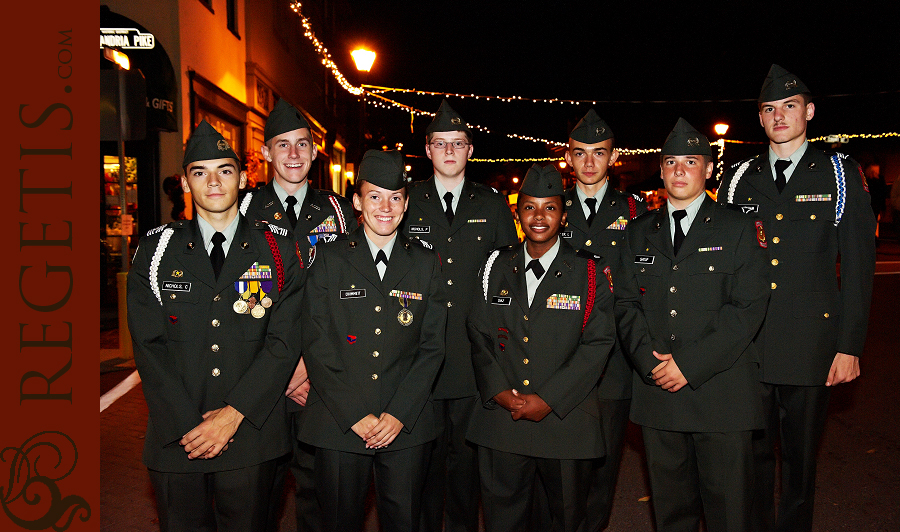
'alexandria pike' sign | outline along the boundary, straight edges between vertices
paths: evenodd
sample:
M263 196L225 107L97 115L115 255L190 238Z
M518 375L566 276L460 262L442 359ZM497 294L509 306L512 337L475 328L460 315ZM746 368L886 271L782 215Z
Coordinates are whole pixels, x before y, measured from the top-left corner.
M100 28L100 48L106 47L123 49L153 49L155 45L155 38L153 34L140 32L137 28Z

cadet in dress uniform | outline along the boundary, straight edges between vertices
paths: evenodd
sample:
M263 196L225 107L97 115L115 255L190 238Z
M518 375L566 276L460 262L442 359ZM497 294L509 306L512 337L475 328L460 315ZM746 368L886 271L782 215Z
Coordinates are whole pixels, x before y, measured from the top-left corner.
M358 224L349 201L332 191L318 190L309 185L308 175L318 151L310 133L309 123L300 111L280 98L267 119L264 130L265 145L260 148L263 157L273 165L274 179L262 188L246 194L241 203L241 211L249 220L261 220L291 231L303 256L308 262L311 248L319 242L327 242L346 237L347 233L357 228ZM275 532L280 522L281 497L287 468L292 471L295 479L295 507L298 532L318 532L322 530L321 511L315 496L314 461L314 448L301 443L294 438L293 451L279 466L272 502L268 532ZM287 390L289 397L288 412L292 425L296 427L293 418L302 414L309 387L305 363L301 357Z
M400 236L397 231L407 206L404 165L400 152L367 151L360 165L354 205L362 214L363 225L347 238L315 249L303 303L303 351L312 384L304 415L299 418L299 439L315 447L316 488L324 513L326 531L349 532L362 529L366 496L374 467L376 500L380 522L384 531L418 531L420 503L430 446L436 435L431 392L443 358L449 286L441 275L438 255L423 243Z
M534 166L527 172L519 193L516 215L526 236L525 242L495 251L489 256L479 276L483 289L475 295L467 326L473 349L472 357L480 398L468 432L468 439L477 445L486 532L525 530L535 485L539 478L549 502L550 531L584 530L586 515L586 501L594 460L605 455L598 397L598 379L615 340L612 291L609 270L592 253L577 252L557 235L565 219L562 179L555 165Z
M622 192L609 186L608 172L619 156L611 127L591 108L570 133L565 160L576 176L576 185L566 191L567 226L559 233L571 246L599 255L611 266L617 265L625 230L630 220L648 211L641 197ZM627 428L632 386L632 369L621 350L621 346L616 341L600 384L600 405L604 431L606 454L604 459L598 460L588 499L588 531L596 532L607 527L614 497L616 480Z
M656 528L658 532L698 530L703 516L708 531L749 531L752 484L752 432L763 424L758 377L757 347L753 342L765 315L769 289L766 277L765 233L761 224L717 204L705 193L705 183L714 170L708 140L681 118L661 149L661 172L668 196L667 204L629 223L618 269L614 270L616 315L623 348L635 368L630 420L642 426Z
M285 230L245 219L238 211L238 190L247 183L238 158L225 139L203 120L189 139L185 148L183 190L192 194L197 217L190 221L177 221L150 231L141 241L128 277L128 308L129 326L135 347L135 359L149 411L144 457L154 487L162 531L264 531L278 458L290 452L291 440L285 412L285 389L298 360L300 295L305 275L296 246Z
M759 96L759 119L770 141L768 152L735 165L725 174L717 195L720 203L735 205L764 223L770 238L771 302L761 335L764 348L761 366L766 422L765 437L755 440L759 486L754 502L755 530L811 531L815 486L816 456L825 423L830 387L860 376L859 361L866 336L875 262L875 221L866 184L858 164L843 154L810 147L805 131L816 110L804 83L781 67L772 64ZM774 442L780 438L782 473L777 525L774 504L775 459ZM840 255L840 280L836 274L836 261Z
M477 404L477 391L471 364L471 349L467 335L465 321L470 309L472 294L480 290L477 278L478 269L492 250L518 242L518 236L509 206L504 197L495 190L466 178L466 163L473 153L471 131L460 115L444 100L426 131L426 154L433 163L434 173L428 180L412 183L409 190L409 208L403 227L403 234L431 243L442 259L444 276L451 288L453 306L449 308L446 361L440 372L434 395L438 416L438 437L434 443L423 501L422 530L426 532L478 532L478 478L477 457L474 447L464 440L471 415Z

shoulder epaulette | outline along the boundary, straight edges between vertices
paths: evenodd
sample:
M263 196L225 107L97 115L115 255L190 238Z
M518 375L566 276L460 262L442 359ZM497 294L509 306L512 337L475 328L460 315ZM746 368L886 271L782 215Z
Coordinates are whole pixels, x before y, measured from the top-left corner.
M253 192L247 192L239 207L239 210L242 215L246 216L247 211L251 202L253 196Z
M589 251L582 249L576 250L576 255L582 258L596 260L601 260L602 258L601 256L593 253Z
M416 241L422 246L422 247L426 249L433 250L433 245L430 243L417 237L416 238L412 238L409 240Z

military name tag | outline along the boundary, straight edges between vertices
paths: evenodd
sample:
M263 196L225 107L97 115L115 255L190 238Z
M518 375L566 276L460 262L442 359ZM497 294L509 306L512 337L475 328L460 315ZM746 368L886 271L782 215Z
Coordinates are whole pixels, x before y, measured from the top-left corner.
M189 292L191 289L191 283L189 282L164 281L161 288L164 290L178 291Z
M744 214L753 213L759 213L759 204L738 204L738 206Z
M430 226L416 225L410 225L408 229L410 234L426 234L430 233Z
M655 260L655 256L643 255L636 255L634 261L635 264L653 264Z
M366 289L357 289L355 290L340 290L340 299L361 298L366 298Z
M559 232L559 236L563 238L569 239L573 238L573 233L572 229L567 231L563 231Z
M498 305L507 305L507 306L511 304L511 297L507 296L492 296L491 300L491 304Z

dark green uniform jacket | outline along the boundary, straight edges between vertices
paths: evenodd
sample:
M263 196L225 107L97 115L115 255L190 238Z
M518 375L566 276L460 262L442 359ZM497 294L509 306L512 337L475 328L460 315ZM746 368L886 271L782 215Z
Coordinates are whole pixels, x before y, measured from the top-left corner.
M566 208L568 224L560 233L564 240L577 249L583 249L602 257L605 263L615 267L619 262L619 254L626 227L629 221L647 211L646 205L641 198L614 189L608 186L602 202L597 205L597 211L592 225L588 227L576 190L577 185L566 191ZM631 398L632 369L621 349L618 340L613 349L601 381L599 394L601 399L618 400Z
M305 274L299 263L295 244L286 236L272 235L279 249L284 281L283 290L277 289L278 260L273 256L266 237L269 227L261 223L250 223L242 216L217 282L196 221L177 221L152 231L141 240L128 276L128 321L135 348L135 359L149 410L149 416L144 449L144 462L150 469L165 472L215 472L247 467L286 454L292 448L285 410L285 388L299 357L299 325L300 293ZM203 421L202 413L230 405L245 416L227 451L211 460L189 460L178 440ZM269 266L272 286L267 296L274 301L261 318L236 313L232 306L239 297L234 285L250 268ZM161 238L169 238L157 268L151 267Z
M482 403L473 416L466 438L478 445L510 453L553 459L588 459L605 455L597 394L598 377L607 361L615 336L611 287L603 265L588 254L581 255L562 240L558 253L537 289L530 307L527 298L523 243L501 250L491 266L488 287L475 295L467 326L473 347L472 357ZM553 409L541 422L512 419L510 413L492 400L496 394L509 388L527 394L537 394ZM594 286L589 286L588 261L596 266ZM594 293L593 309L584 324L590 292Z
M441 258L444 276L451 285L450 296L453 306L449 308L446 361L439 375L434 394L435 399L449 399L473 396L477 394L471 363L471 348L466 332L466 318L469 312L472 294L481 288L476 274L491 250L518 242L518 236L509 206L504 197L489 187L465 180L452 225L448 223L444 211L444 202L437 194L433 177L425 181L412 183L409 188L409 208L403 224L403 234L429 242Z
M328 242L340 238L356 229L358 225L352 206L345 198L331 191L317 190L308 185L306 197L300 209L296 228L291 228L283 207L275 192L272 181L262 188L249 192L252 196L247 205L246 212L242 211L249 220L263 220L292 232L307 263L310 248L318 242ZM241 204L243 208L246 195ZM338 205L339 209L335 208L334 203Z
M824 384L837 352L858 356L862 354L867 329L875 263L875 219L860 168L853 160L832 152L825 152L809 146L780 195L775 186L767 154L736 164L727 172L717 193L718 201L735 205L763 222L767 233L772 287L768 313L761 336L764 350L760 379L766 383L810 386ZM839 256L840 278L835 272Z
M624 350L635 367L631 419L638 424L661 430L692 432L722 432L750 430L763 427L758 376L758 346L752 342L763 322L770 290L766 265L766 254L753 220L719 205L706 196L688 232L677 257L673 257L673 247L666 207L649 212L629 224L619 267L614 273L617 322ZM661 354L671 354L689 384L674 394L657 386L648 376L660 362L651 354L655 350Z
M316 247L303 302L303 350L311 385L305 412L299 422L298 439L317 447L362 454L374 453L350 427L369 414L377 416L386 411L404 424L402 431L385 450L389 451L420 445L435 438L434 410L430 400L432 387L444 356L444 340L448 302L446 281L442 277L437 255L418 242L398 236L393 247L384 279L380 280L361 226L344 240ZM412 323L402 324L398 316L404 308L405 301L412 316Z

